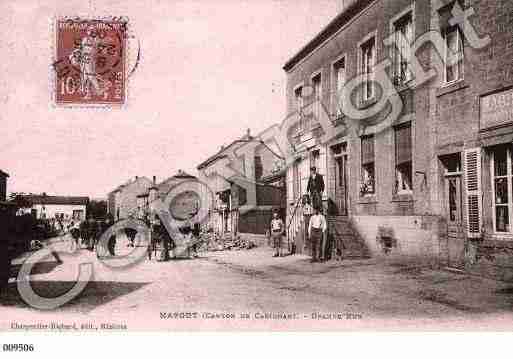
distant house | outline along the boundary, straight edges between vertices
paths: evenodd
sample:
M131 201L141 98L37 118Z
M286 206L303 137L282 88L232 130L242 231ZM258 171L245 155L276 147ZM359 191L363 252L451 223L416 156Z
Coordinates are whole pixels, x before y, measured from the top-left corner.
M222 148L215 154L198 165L199 179L210 187L216 196L216 203L211 218L210 226L219 234L243 232L248 233L262 234L267 231L271 218L273 210L284 208L285 188L280 180L284 176L273 178L280 168L281 160L279 152L274 143L264 143L260 138L266 138L268 130L271 134L275 126L272 126L256 136L252 136L249 131L245 135ZM232 173L225 171L227 165L232 169Z
M7 185L7 179L9 176L7 173L1 170L0 171L0 202L6 201Z
M31 205L30 210L29 208L31 214L38 219L53 219L51 218L67 220L85 220L87 215L86 209L89 202L89 197L73 196L51 196L43 194L44 195L21 195L22 199Z
M138 197L142 194L147 193L150 188L153 184L151 180L146 177L142 177L136 176L135 178L117 187L108 194L108 211L116 220L120 219L127 218L131 215L137 215L139 201Z
M139 217L150 210L151 203L159 198L164 199L168 192L176 185L186 180L197 180L197 178L181 170L179 170L176 174L166 179L157 185L155 175L152 181L145 177L136 177L134 180L119 186L108 194L108 211L116 220L126 218L129 216Z

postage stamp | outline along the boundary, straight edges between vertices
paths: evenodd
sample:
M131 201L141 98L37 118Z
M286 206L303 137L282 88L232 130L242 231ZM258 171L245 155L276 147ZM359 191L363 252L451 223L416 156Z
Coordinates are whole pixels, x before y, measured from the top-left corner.
M128 22L125 18L99 19L61 18L56 20L56 34L55 59L53 66L55 71L54 92L55 104L60 105L123 105L126 100L126 35Z

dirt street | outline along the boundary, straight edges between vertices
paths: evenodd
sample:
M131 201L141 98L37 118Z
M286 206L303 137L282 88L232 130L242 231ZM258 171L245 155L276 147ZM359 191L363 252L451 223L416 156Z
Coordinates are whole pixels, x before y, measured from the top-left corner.
M413 330L444 328L458 328L491 330L512 329L513 285L468 275L427 269L393 259L344 260L340 262L310 263L307 256L291 256L272 259L272 250L263 246L250 250L200 253L200 258L173 260L167 262L145 261L129 269L117 270L103 266L92 252L83 249L76 256L62 255L63 264L58 264L52 256L42 263L38 263L31 278L34 290L41 295L49 297L64 292L73 286L76 280L78 264L92 262L94 267L94 278L74 300L53 311L42 311L31 308L19 296L14 278L0 300L0 329L12 328L12 323L27 323L56 321L80 325L92 322L91 330L101 329L101 323L111 324L116 329L123 325L130 329L183 329L200 327L204 329L290 329L295 330L344 329L384 329L397 328ZM126 242L120 241L118 250L125 250Z

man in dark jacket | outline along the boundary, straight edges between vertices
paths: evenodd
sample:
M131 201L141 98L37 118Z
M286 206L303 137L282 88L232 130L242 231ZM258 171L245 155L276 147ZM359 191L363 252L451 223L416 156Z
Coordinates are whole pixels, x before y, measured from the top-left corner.
M308 194L309 192L311 203L313 208L317 208L322 212L322 194L325 188L324 181L322 175L317 173L316 167L311 167L310 172L310 176L308 180L307 189Z

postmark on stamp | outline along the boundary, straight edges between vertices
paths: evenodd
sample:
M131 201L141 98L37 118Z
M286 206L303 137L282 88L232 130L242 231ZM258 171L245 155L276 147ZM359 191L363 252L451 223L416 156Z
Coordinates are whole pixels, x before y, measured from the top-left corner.
M55 72L54 91L55 104L60 105L124 105L126 100L126 64L127 52L126 45L128 20L123 18L101 19L60 18L56 20L56 35L55 58L53 68Z

